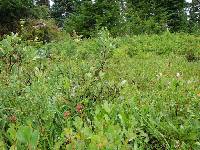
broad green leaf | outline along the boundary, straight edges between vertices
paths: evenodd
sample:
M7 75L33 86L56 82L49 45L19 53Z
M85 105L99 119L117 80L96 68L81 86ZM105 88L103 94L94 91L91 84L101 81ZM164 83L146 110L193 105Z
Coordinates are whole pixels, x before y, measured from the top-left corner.
M17 139L22 143L29 143L31 139L32 135L32 129L29 127L25 126L21 126L17 132Z
M108 113L112 112L111 111L111 108L109 107L111 107L107 101L105 101L103 105L104 110Z
M39 131L35 130L32 135L30 143L34 149L36 147L39 139Z
M16 135L17 133L14 127L15 126L11 126L8 130L9 131L7 131L11 138L11 139L15 141L16 139Z

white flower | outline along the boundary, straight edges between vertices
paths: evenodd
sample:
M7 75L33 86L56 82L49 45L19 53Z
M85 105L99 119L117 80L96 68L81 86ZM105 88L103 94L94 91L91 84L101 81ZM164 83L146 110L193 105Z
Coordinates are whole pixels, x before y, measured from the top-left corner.
M124 86L127 82L127 80L123 80L120 84L120 86Z
M86 77L91 78L92 76L92 74L90 73L86 73Z
M176 73L176 77L178 78L182 75L179 73L180 72Z
M157 78L161 78L163 75L164 74L160 73L156 75Z

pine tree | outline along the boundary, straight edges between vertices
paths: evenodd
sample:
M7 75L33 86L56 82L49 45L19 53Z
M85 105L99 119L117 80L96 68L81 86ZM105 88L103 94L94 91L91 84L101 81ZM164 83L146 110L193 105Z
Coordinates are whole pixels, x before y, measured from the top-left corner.
M65 19L73 12L75 7L74 8L75 2L74 0L54 0L54 3L51 10L52 12L52 17L56 19L59 25L59 26L63 26L64 20Z
M66 20L65 23L65 29L69 32L74 32L74 31L81 35L84 35L85 37L89 37L95 29L96 20L95 17L96 17L95 12L95 8L93 2L90 0L83 0L81 1L75 1L74 3L74 7L73 11Z
M158 33L163 31L166 29L165 25L167 21L166 15L167 17L167 15L163 7L160 7L160 6L156 0L126 0L126 17L125 15L126 20L125 27L128 33L132 34L136 34L149 33L147 34L154 33Z
M97 28L106 27L112 32L118 32L113 30L116 30L113 28L117 27L120 22L122 16L121 15L120 1L114 0L96 0L94 4L95 9L94 11L96 18L96 22Z
M65 28L68 32L72 32L74 30L80 34L85 35L83 36L88 37L96 33L97 30L102 28L103 27L107 27L112 33L117 32L117 25L119 24L120 14L120 5L119 1L115 0L94 0L96 1L90 0L83 0L79 1L76 1L74 7L75 8L73 12L66 21Z
M192 0L192 2L190 6L191 6L190 11L190 21L195 24L198 23L196 24L200 24L200 0Z
M157 5L162 8L163 8L163 9L167 14L168 21L167 24L169 28L170 28L172 32L176 32L181 30L181 28L185 25L187 18L187 17L186 13L184 9L186 5L186 4L185 0L155 0L157 1Z

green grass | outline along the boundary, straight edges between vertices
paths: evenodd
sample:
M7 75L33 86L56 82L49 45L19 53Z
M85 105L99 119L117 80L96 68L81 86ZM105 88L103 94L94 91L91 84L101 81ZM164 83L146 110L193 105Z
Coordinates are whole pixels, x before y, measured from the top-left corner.
M94 39L81 40L68 38L62 41L50 43L45 45L34 43L30 46L25 42L20 41L20 37L10 36L0 42L0 58L1 58L0 69L0 149L64 149L132 149L136 150L147 149L177 149L184 150L200 148L200 115L199 111L200 91L200 45L200 38L192 35L166 33L162 35L144 35L131 37L113 38L109 37L108 32L101 32L98 38Z

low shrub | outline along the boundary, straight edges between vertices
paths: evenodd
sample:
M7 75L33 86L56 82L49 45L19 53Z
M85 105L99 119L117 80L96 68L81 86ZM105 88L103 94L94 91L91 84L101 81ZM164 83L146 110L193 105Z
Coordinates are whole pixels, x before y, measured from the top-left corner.
M48 43L52 41L57 41L63 39L63 36L65 36L64 32L63 32L57 27L55 22L53 21L55 20L48 19L50 20L36 19L30 19L32 20L22 21L21 22L21 30L20 34L23 40L28 41L26 40L42 42L44 43Z
M173 34L166 33L162 35L124 37L112 38L106 30L99 33L98 38L88 39L79 39L79 37L70 38L69 36L62 41L36 45L29 45L16 35L8 36L0 42L1 58L0 87L2 87L0 91L0 149L47 149L199 149L199 143L200 137L199 132L199 116L198 111L199 107L200 89L199 85L200 79L199 61L194 61L188 62L185 56L190 50L195 52L195 57L199 55L199 38L193 35ZM9 68L11 59L12 67Z

